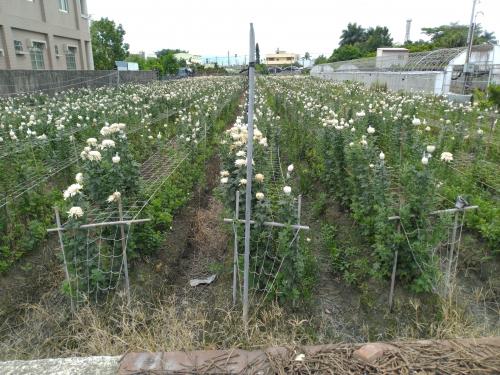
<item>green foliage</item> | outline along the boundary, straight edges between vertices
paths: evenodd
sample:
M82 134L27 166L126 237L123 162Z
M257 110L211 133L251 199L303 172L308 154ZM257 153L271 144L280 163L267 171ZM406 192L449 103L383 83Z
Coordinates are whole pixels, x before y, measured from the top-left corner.
M452 23L449 25L443 25L436 27L432 27L422 28L422 32L429 36L431 38L431 42L435 48L449 48L466 46L469 28L469 26L456 23ZM495 44L496 40L494 34L486 31L483 31L480 25L476 25L474 32L474 38L473 43L477 45L490 42Z
M115 61L123 61L128 55L129 45L124 42L125 31L121 24L117 26L114 21L110 20L107 18L101 18L100 20L92 22L90 27L94 64L96 70L111 70L115 69Z
M324 64L328 62L328 58L323 55L321 55L317 57L314 61L314 65Z
M378 26L365 29L361 26L354 23L348 23L347 28L342 31L339 47L334 50L328 61L331 62L352 60L363 57L368 57L380 47L391 47L393 44L393 40L387 27Z
M489 102L493 105L494 105L498 108L500 108L500 85L490 85L488 88Z
M329 62L343 61L357 59L363 57L363 53L359 47L355 45L344 45L334 50L328 61Z

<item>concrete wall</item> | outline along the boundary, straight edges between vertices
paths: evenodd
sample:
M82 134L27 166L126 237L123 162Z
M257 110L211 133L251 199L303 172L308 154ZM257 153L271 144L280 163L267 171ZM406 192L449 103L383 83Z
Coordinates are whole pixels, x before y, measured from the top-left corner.
M388 89L394 91L422 92L440 95L443 89L443 72L388 72L366 71L335 71L326 64L324 65L318 65L312 68L311 75L317 77L329 80L338 81L357 81L362 82L368 86L375 84L386 84Z
M0 95L4 96L22 93L29 93L39 91L49 94L74 88L90 87L92 88L96 87L129 83L133 82L138 83L146 83L158 79L156 71L127 71L123 72L113 71L70 71L64 70L54 71L12 70L0 70Z
M86 9L86 0L68 0L69 11L59 10L59 0L0 0L0 49L4 49L4 53L0 55L0 69L32 69L31 59L29 54L32 41L44 41L44 64L46 70L66 69L65 52L62 44L69 44L77 47L77 69L92 70L94 67L90 40L89 20L86 14L87 10L82 11L82 4ZM20 41L23 46L24 53L16 52L14 48L14 40ZM59 50L59 54L55 53L56 45Z

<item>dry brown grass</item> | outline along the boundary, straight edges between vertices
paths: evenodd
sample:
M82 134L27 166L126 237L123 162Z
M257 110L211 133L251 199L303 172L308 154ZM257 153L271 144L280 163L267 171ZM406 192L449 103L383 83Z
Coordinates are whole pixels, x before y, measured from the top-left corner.
M50 301L24 306L24 313L18 321L2 327L0 342L0 359L24 359L89 355L118 355L131 351L185 350L227 348L232 347L253 348L271 345L281 345L313 343L309 323L285 314L282 308L272 304L262 311L250 321L248 333L243 328L240 310L229 307L221 308L212 308L204 304L196 304L173 295L148 303L136 300L128 307L124 302L102 309L88 306L80 309L74 316L70 316L66 306Z
M228 241L228 232L221 220L224 208L221 202L211 197L209 201L207 209L200 208L195 213L193 220L192 236L191 240L198 254L205 257L210 257L214 259L219 259L226 250Z

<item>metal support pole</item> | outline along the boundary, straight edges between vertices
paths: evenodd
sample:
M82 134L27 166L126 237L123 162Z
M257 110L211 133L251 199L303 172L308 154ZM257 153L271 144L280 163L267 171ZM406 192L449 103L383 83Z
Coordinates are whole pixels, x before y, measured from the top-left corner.
M243 312L243 320L246 331L248 325L248 313L249 273L250 251L251 208L252 196L252 178L253 142L253 135L254 131L253 127L255 78L255 38L253 26L253 23L250 23L250 34L249 79L248 117L247 121L248 125L247 159L247 178L245 202L245 241L244 264Z
M389 298L389 311L391 311L392 312L395 283L396 272L397 268L398 254L398 250L396 250L394 254L393 269L392 268L391 282Z
M68 287L70 292L71 312L74 313L75 311L72 292L71 282L68 269L64 247L61 222L58 208L54 207L55 214L57 227L58 229L58 235L60 243L62 254L64 267L65 277L68 284Z
M239 218L239 191L236 192L235 216L235 222L233 223L234 233L234 246L233 269L233 305L236 305L237 295L237 285L238 263L238 234L237 221Z
M300 226L301 217L302 199L302 195L299 195L298 198L298 202L297 215L298 213L297 225ZM300 236L298 233L297 238L297 243L301 242L300 241ZM301 230L297 230L297 234L299 231Z
M454 218L454 222L452 236L452 240L450 246L449 256L445 280L446 284L446 289L449 296L451 289L450 285L451 281L451 272L454 254L455 245L458 226L459 211L456 211L455 214Z
M128 270L128 265L127 256L126 249L127 251L127 246L125 238L125 224L120 224L121 235L122 255L122 260L124 268L125 285L126 291L127 300L127 304L130 305L130 299L131 301L130 292L130 286ZM123 210L121 198L118 199L119 220L123 223Z

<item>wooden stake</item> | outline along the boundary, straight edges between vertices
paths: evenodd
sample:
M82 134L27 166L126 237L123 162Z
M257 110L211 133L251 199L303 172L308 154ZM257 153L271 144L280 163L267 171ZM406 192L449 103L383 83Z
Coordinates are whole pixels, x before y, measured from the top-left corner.
M130 305L130 299L131 301L130 292L130 286L128 270L127 252L126 254L127 247L125 237L125 224L120 224L121 235L122 253L122 260L124 268L125 285L127 298L127 304ZM123 222L123 211L121 198L118 198L118 204L119 216L120 222Z
M54 207L56 222L58 230L57 230L61 248L63 260L65 275L66 281L67 281L70 293L71 308L71 312L74 313L75 311L70 277L66 258L63 239L61 222L58 208Z
M458 226L459 211L456 211L455 213L453 229L452 236L452 240L450 246L449 258L448 260L447 269L445 277L445 284L448 296L450 295L451 291L451 272L454 254L455 245Z

